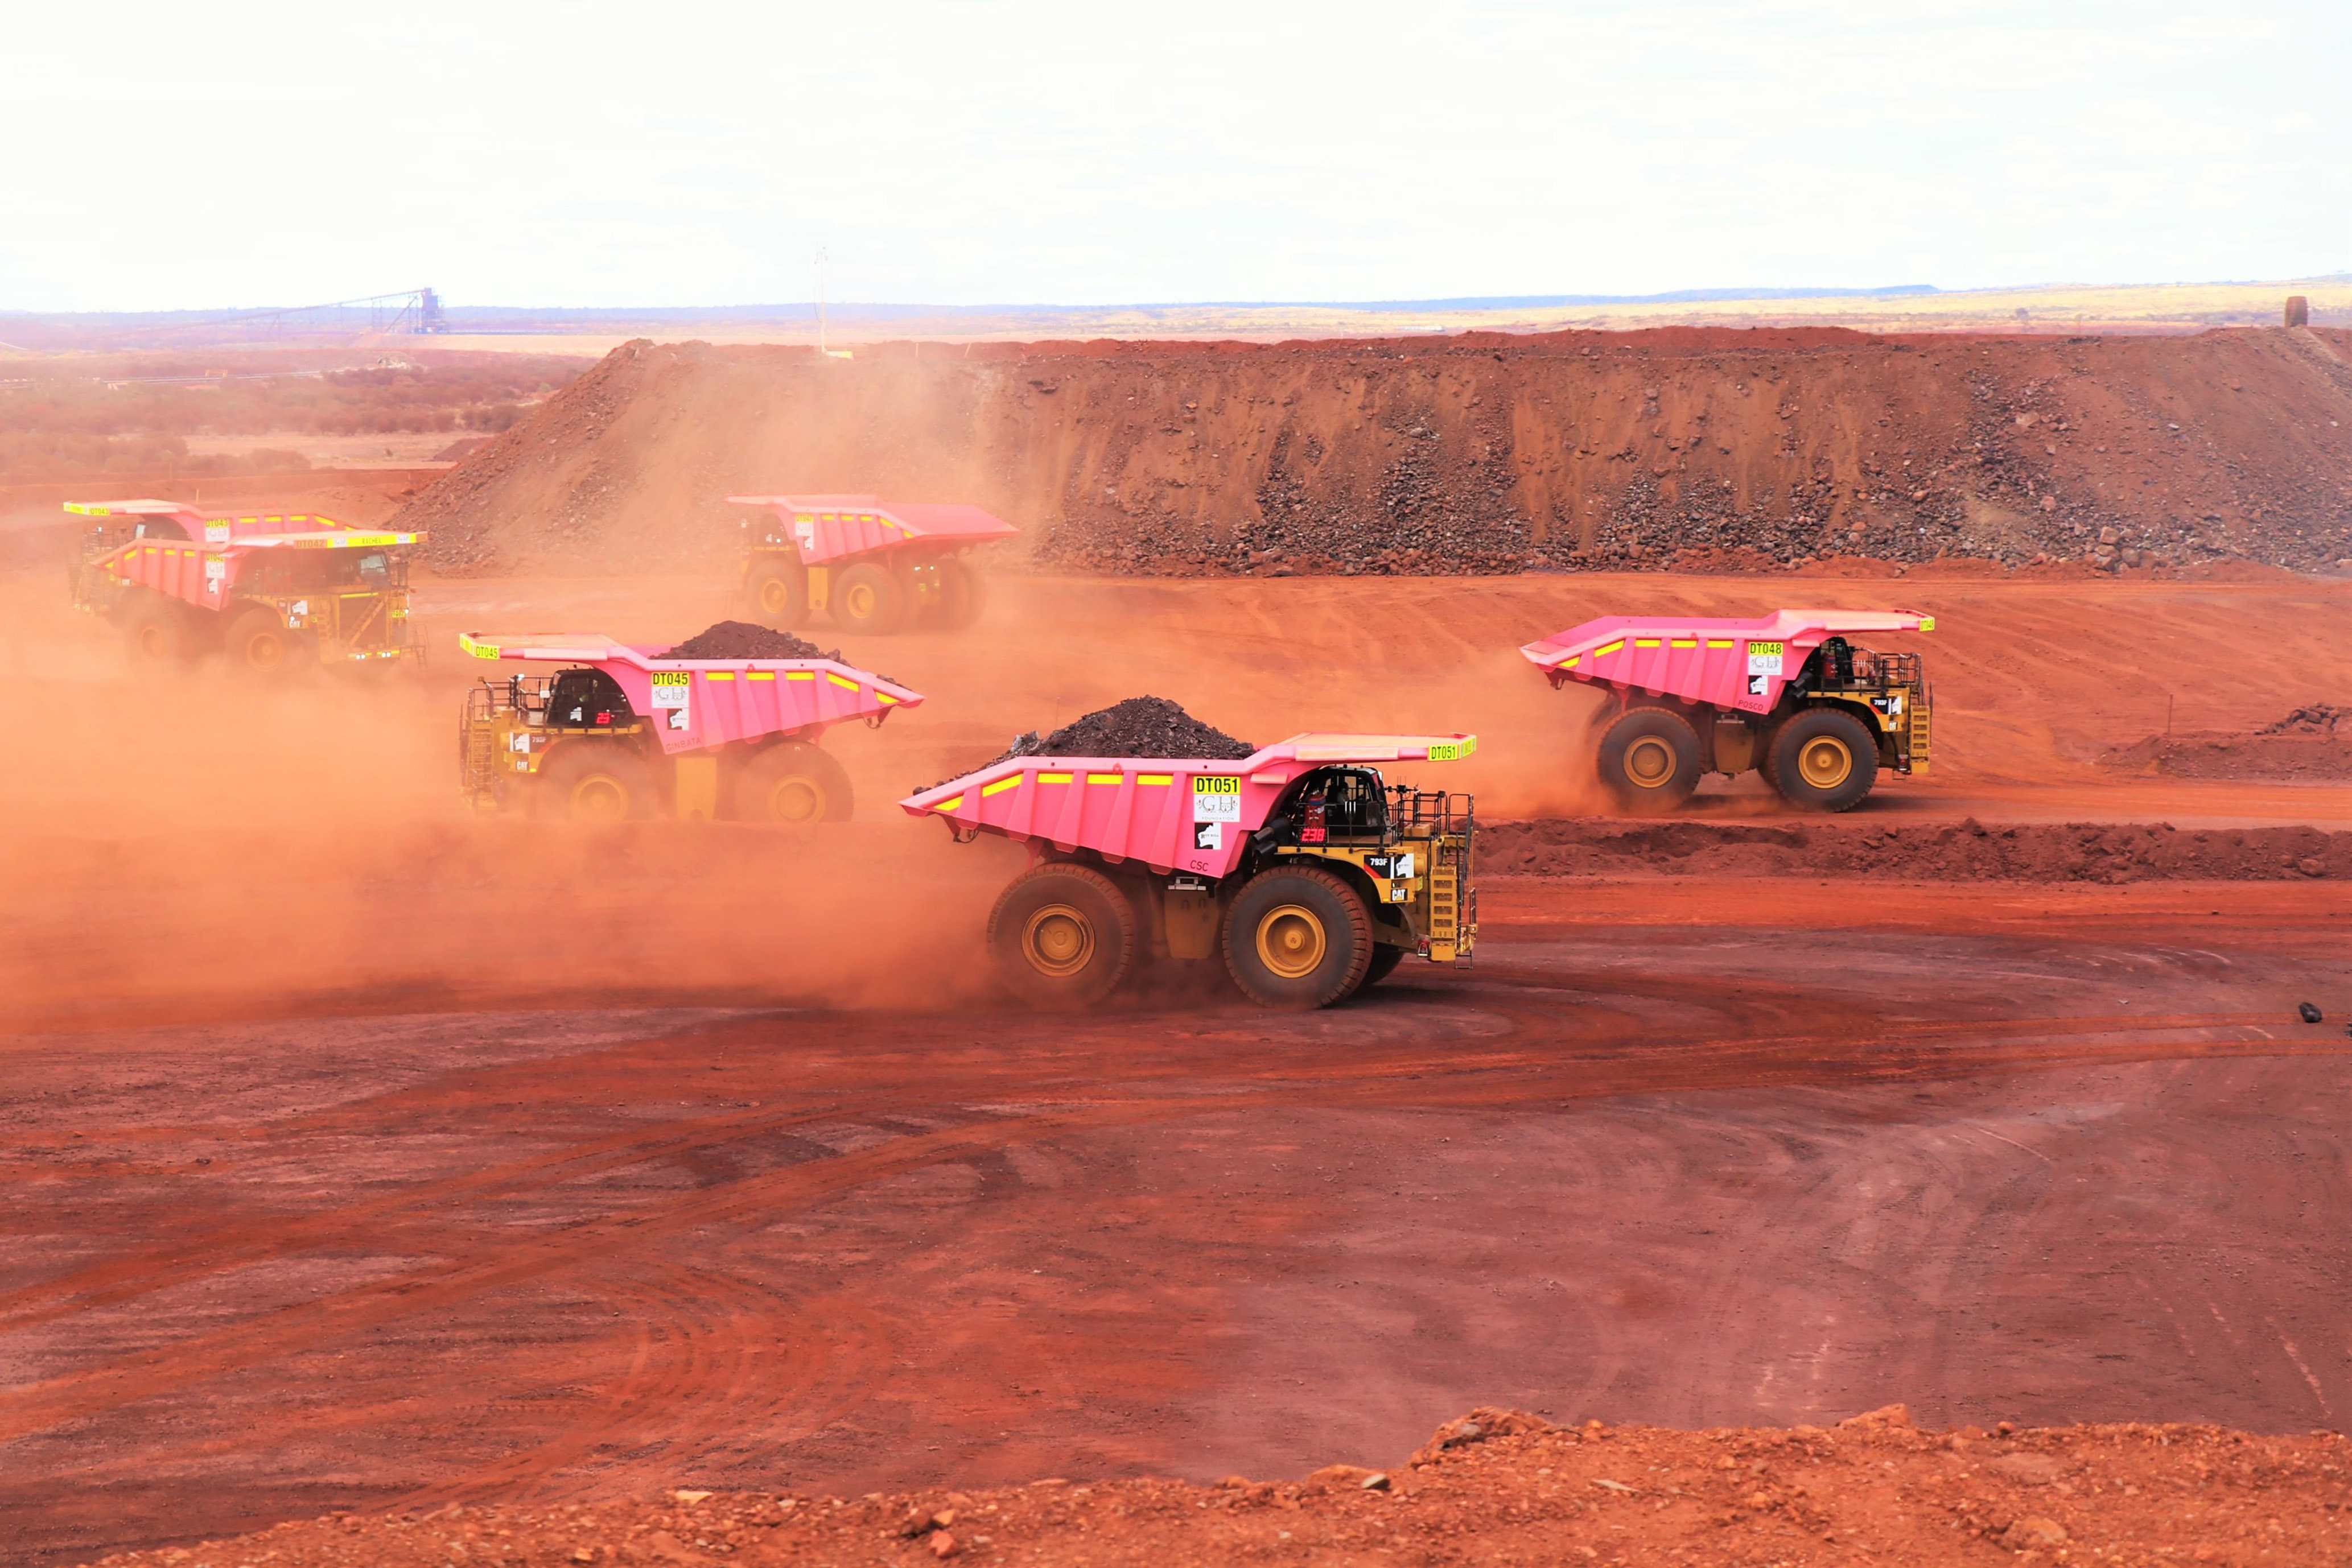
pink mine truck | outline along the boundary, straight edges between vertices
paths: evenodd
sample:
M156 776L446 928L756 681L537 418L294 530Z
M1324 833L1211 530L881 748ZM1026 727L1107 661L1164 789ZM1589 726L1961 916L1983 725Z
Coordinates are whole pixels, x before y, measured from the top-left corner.
M982 580L968 553L977 545L1014 536L1018 529L977 507L887 501L868 495L728 496L728 503L756 509L748 520L743 595L751 619L781 630L799 626L815 611L826 611L843 631L883 634L919 625L960 631L976 619L982 603Z
M1732 775L1755 768L1792 806L1827 811L1847 810L1870 792L1882 768L1906 774L1926 773L1929 760L1931 698L1918 654L1877 653L1852 643L1849 634L1934 631L1933 618L1909 612L1785 610L1758 620L1602 617L1523 646L1521 652L1557 687L1572 681L1603 688L1612 699L1605 710L1596 767L1601 781L1625 810L1643 814L1672 810L1687 800L1705 771Z
M1326 1007L1387 976L1407 954L1455 966L1468 964L1476 936L1472 798L1386 783L1378 764L1463 758L1475 749L1475 737L1303 734L1236 760L1021 756L1004 759L901 801L908 814L942 818L960 842L986 831L1028 844L1032 866L996 900L986 937L1000 976L1015 996L1047 1006L1079 1007L1100 1000L1145 959L1222 960L1244 992L1264 1007Z
M923 696L877 675L829 660L673 660L658 649L621 643L595 634L465 634L459 646L475 659L559 664L555 673L484 680L467 695L459 734L460 788L478 810L520 807L537 815L593 821L641 819L656 815L801 824L847 819L854 804L847 774L816 743L826 728L857 719L877 727L893 711L920 706Z
M217 653L236 671L268 678L325 666L374 667L423 657L411 635L407 553L424 535L351 528L314 515L212 514L167 499L65 503L67 512L89 519L70 572L74 603L117 624L134 661L153 664L184 663Z

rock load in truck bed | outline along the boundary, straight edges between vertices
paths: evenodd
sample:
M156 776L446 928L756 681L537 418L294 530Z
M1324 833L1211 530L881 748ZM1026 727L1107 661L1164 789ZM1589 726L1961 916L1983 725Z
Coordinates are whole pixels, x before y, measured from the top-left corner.
M658 656L671 660L827 660L843 663L840 650L825 651L790 632L740 621L727 620L717 622Z
M1227 759L1237 760L1250 757L1257 748L1195 718L1170 699L1143 695L1087 714L1043 737L1034 731L1020 736L1009 749L982 767L1024 756Z

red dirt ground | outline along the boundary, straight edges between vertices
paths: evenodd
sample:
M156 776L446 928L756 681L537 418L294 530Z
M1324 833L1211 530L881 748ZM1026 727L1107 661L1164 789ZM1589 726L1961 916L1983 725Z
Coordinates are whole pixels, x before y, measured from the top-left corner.
M1517 572L1528 568L1739 570L1834 557L1879 573L1952 557L2088 575L2095 568L2202 571L2256 563L2313 570L2352 557L2352 332L2228 329L2188 337L1872 337L1841 329L1677 329L1306 343L882 345L845 362L797 349L629 343L405 507L402 523L432 530L434 560L452 571L665 570L720 557L739 538L725 494L850 490L984 505L1029 531L1022 548L1058 568L1165 574Z
M2352 1512L2342 1437L2252 1438L2212 1427L2175 1425L1922 1433L1897 1406L1823 1427L1683 1433L1598 1422L1564 1428L1521 1412L1483 1408L1443 1427L1409 1463L1386 1471L1337 1464L1282 1484L1231 1476L1213 1488L1146 1479L826 1498L677 1490L661 1498L582 1506L448 1508L386 1518L341 1514L186 1551L109 1557L106 1563L307 1568L379 1563L425 1568L482 1557L500 1563L928 1563L952 1558L1009 1563L1219 1564L1253 1560L1303 1563L1707 1563L1988 1564L2341 1562Z
M2183 778L2334 780L2352 777L2352 709L2320 704L2298 708L2285 716L2246 732L2204 731L2155 735L2102 758L2107 765L2147 774Z
M2276 1433L2335 1423L2352 1394L2338 1331L2352 1254L2312 1217L2343 1210L2352 1057L2339 1023L2301 1025L2294 1002L2352 1003L2344 901L2315 884L1989 891L1766 883L1489 883L1486 962L1473 974L1408 970L1357 1007L1302 1017L1152 998L1072 1022L994 1011L465 1011L20 1036L8 1046L11 1261L0 1300L2 1510L31 1563L232 1531L330 1508L586 1500L677 1485L839 1492L1139 1475L1297 1474L1333 1459L1391 1465L1448 1410L1491 1399L1552 1416L1691 1426L1820 1424L1900 1392L1931 1423L2200 1419Z
M0 1557L31 1565L216 1536L325 1511L599 1507L681 1486L793 1495L1306 1472L1333 1461L1395 1466L1443 1419L1480 1404L1671 1427L1818 1426L1900 1398L1934 1426L2199 1421L2280 1435L2341 1424L2352 1390L2342 1331L2352 1256L2330 1217L2352 1203L2352 908L2340 880L1932 883L1800 863L1727 875L1490 876L1476 970L1411 968L1340 1010L1267 1016L1174 974L1115 1009L1066 1020L1001 1009L976 968L980 918L1019 857L889 813L890 793L1115 697L1151 690L1238 734L1324 723L1477 728L1483 750L1447 777L1500 816L1558 818L1580 800L1580 714L1509 650L1616 600L1768 608L1789 585L1657 579L1007 582L978 633L853 647L933 698L879 730L828 737L861 789L860 821L820 837L663 822L595 832L460 812L448 731L468 668L258 693L214 674L133 683L44 575L0 581L10 733L42 737L0 777L0 1148L12 1197L0 1227ZM2345 787L2116 779L2095 758L2148 732L2161 696L2240 728L2327 696L2352 587L1922 583L1948 770L1889 789L1833 834L2101 819L2275 829L2352 820ZM709 623L719 587L671 580L427 583L429 634L560 622L660 642ZM1511 1530L1604 1529L1620 1493L1556 1519L1537 1478ZM2280 1446L2278 1555L2322 1537ZM1751 796L1725 793L1685 826L1787 828ZM2229 1490L2231 1511L2179 1542L2252 1553L2236 1521L2269 1494ZM1278 1492L1214 1525L1281 1552ZM1857 1501L1863 1541L1962 1536ZM2122 1511L2111 1539L2057 1500L2042 1516L2099 1542L2174 1541ZM1413 1551L1474 1555L1467 1517L1438 1511ZM1870 602L1868 584L1805 582L1808 600ZM1670 1466L1707 1438L1643 1435Z

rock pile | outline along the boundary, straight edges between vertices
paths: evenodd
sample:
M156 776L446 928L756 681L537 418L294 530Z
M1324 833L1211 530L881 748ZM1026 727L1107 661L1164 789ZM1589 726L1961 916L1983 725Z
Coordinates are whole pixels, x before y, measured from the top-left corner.
M717 622L663 653L662 658L679 660L843 660L840 650L820 650L815 644L789 632L751 622L729 620Z
M1240 760L1252 756L1257 748L1193 717L1179 705L1168 699L1141 695L1091 712L1050 733L1025 732L1008 749L980 767L991 767L1021 756Z

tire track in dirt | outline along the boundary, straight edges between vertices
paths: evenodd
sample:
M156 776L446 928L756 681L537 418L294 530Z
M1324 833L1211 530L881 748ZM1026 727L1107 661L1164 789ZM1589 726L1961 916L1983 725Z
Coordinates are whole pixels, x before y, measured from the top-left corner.
M1825 1072L1844 1082L2122 1061L2229 1054L2342 1054L2333 1047L2295 1048L2272 1040L2151 1038L2244 1028L2255 1015L2197 1014L2148 1019L2039 1019L1878 1031L1866 1040L1803 1032L1724 1047L1635 1051L1612 1060L1517 1050L1344 1064L1316 1071L1266 1068L1248 1091L1190 1094L1175 1100L1126 1094L1082 1096L1050 1112L998 1117L903 1137L522 1239L454 1249L438 1263L263 1313L233 1326L16 1388L0 1399L0 1438L15 1437L148 1397L617 1253L635 1252L693 1229L767 1220L879 1181L1020 1144L1249 1108L1280 1084L1291 1104L1455 1107L1698 1088L1752 1087L1817 1082ZM1519 1038L1558 1028L1558 1009L1517 998L1489 1009ZM684 1385L699 1400L716 1375L706 1365Z
M216 1273L330 1244L347 1245L370 1224L538 1191L653 1161L680 1158L753 1136L840 1121L838 1111L823 1107L701 1117L647 1132L614 1134L427 1183L318 1215L274 1220L261 1235L252 1231L257 1217L243 1216L184 1238L167 1252L112 1258L0 1294L0 1333L25 1328ZM1600 1040L1620 1061L1646 1049L1634 1036L1654 1021L1609 1005L1627 998L1724 1014L1729 1026L1773 1027L1802 1016L1817 1026L1799 1035L1760 1036L1759 1045L1826 1036L1836 1027L1883 1033L1877 1016L1801 988L1748 985L1746 994L1713 994L1696 1003L1680 980L1611 975L1570 985L1532 969L1517 973L1507 967L1480 972L1479 985L1533 989L1555 1003L1581 1001L1588 1027L1595 1002L1625 1022L1625 1031ZM1412 1036L1385 1051L1378 1043L1356 1051L1353 1062L1315 1070L1323 1082L1397 1072L1465 1071L1524 1063L1529 1058L1454 1051L1437 1061L1412 1054ZM349 1133L381 1128L386 1113L412 1097L405 1093L292 1119L271 1133ZM1009 1073L910 1086L895 1103L898 1109L950 1106L987 1099ZM1119 1078L1129 1084L1200 1081L1200 1066L1189 1056L1177 1056L1155 1064L1126 1063ZM1206 1052L1231 1080L1288 1082L1299 1070L1287 1063L1237 1072L1219 1053ZM1984 1027L1982 1022L1906 1024L1906 1039ZM462 1093L445 1086L431 1092L433 1100L463 1105ZM1520 1033L1544 1032L1523 1019Z

